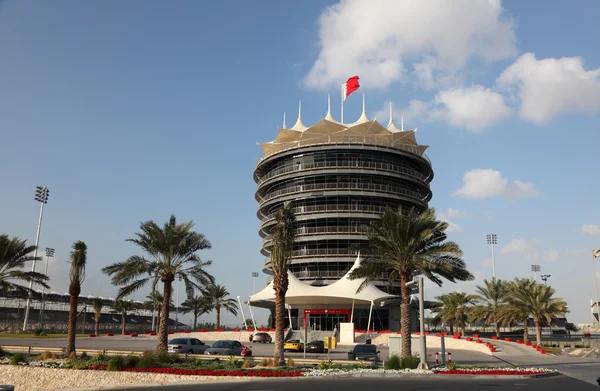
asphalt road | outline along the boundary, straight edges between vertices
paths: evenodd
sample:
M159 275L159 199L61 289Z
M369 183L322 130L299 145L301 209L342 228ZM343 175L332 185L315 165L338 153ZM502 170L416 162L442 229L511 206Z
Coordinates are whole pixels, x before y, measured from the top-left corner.
M112 336L114 337L77 338L76 347L80 352L86 349L98 349L136 351L154 350L156 346L156 338L142 337L135 338L124 336ZM7 338L0 338L0 346L7 348L14 346L27 346L61 348L66 347L66 339ZM483 364L494 365L503 364L499 360L488 354L464 350L452 350L452 356L454 360L462 364ZM273 357L273 344L248 343L251 346L255 357ZM338 345L337 349L331 352L331 360L347 360L347 352L353 347L349 346ZM306 358L322 360L328 359L328 353L307 353ZM387 360L389 352L388 346L377 346L382 360ZM286 357L297 358L303 358L305 353L285 352ZM435 363L435 350L428 349L428 362ZM216 341L202 341L210 345Z
M490 389L502 390L551 391L563 391L567 390L588 391L597 390L598 387L564 376L555 376L555 377L532 379L528 378L520 379L448 378L437 378L433 377L423 378L398 379L372 378L309 378L281 380L269 379L254 381L227 382L225 381L200 384L178 385L141 388L135 388L138 390L151 391L189 391L193 390L210 391L337 391L359 390L396 391L427 391L442 389L446 391L478 391Z

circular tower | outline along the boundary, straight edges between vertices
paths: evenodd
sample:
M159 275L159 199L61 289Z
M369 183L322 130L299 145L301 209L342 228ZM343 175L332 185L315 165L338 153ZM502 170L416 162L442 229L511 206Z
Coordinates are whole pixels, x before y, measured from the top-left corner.
M433 175L431 163L424 153L426 146L417 145L414 130L398 129L392 119L385 128L376 121L368 119L364 111L356 123L342 124L336 121L328 111L326 118L307 128L299 117L294 127L280 129L274 141L261 144L264 153L257 165L253 176L258 186L255 197L259 203L257 215L261 221L259 233L263 240L261 252L265 257L264 272L270 274L270 250L272 246L271 232L276 211L287 201L291 202L297 221L297 236L290 271L305 283L315 285L327 285L344 276L352 265L360 249L368 244L367 235L371 221L376 220L387 207L424 210L432 196L430 185Z

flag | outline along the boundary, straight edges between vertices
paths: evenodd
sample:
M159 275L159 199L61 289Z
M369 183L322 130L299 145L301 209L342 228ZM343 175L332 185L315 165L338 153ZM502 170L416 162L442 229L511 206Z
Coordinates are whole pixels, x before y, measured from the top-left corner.
M353 92L359 89L360 86L358 81L360 77L356 76L353 76L346 81L348 82L343 83L343 100L345 101L346 98Z
M593 258L600 258L600 249L596 250L592 250L592 254Z

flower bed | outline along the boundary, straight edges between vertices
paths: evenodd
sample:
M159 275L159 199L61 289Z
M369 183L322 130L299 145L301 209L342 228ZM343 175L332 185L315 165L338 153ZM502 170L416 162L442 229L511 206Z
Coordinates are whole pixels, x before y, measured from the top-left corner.
M451 369L447 367L440 367L433 370L434 373L439 374L462 375L534 375L550 373L557 373L557 371L555 370L543 368L530 368L508 367L483 367L479 368L475 367L465 367L463 368L459 367Z
M288 371L266 370L222 370L200 369L196 370L192 369L160 368L124 368L123 372L152 373L181 375L190 376L194 375L199 376L225 376L248 377L296 377L303 376L303 371Z
M406 369L396 370L377 369L361 368L358 369L345 370L343 369L313 369L313 370L304 372L302 376L309 377L341 376L345 376L357 374L401 374L424 375L430 375L434 373L429 370Z

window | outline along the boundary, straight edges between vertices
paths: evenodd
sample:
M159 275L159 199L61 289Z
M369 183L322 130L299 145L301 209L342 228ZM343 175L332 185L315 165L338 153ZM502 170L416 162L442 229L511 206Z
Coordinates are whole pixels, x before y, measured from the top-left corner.
M188 344L188 340L186 339L174 339L170 341L169 344L187 345Z

